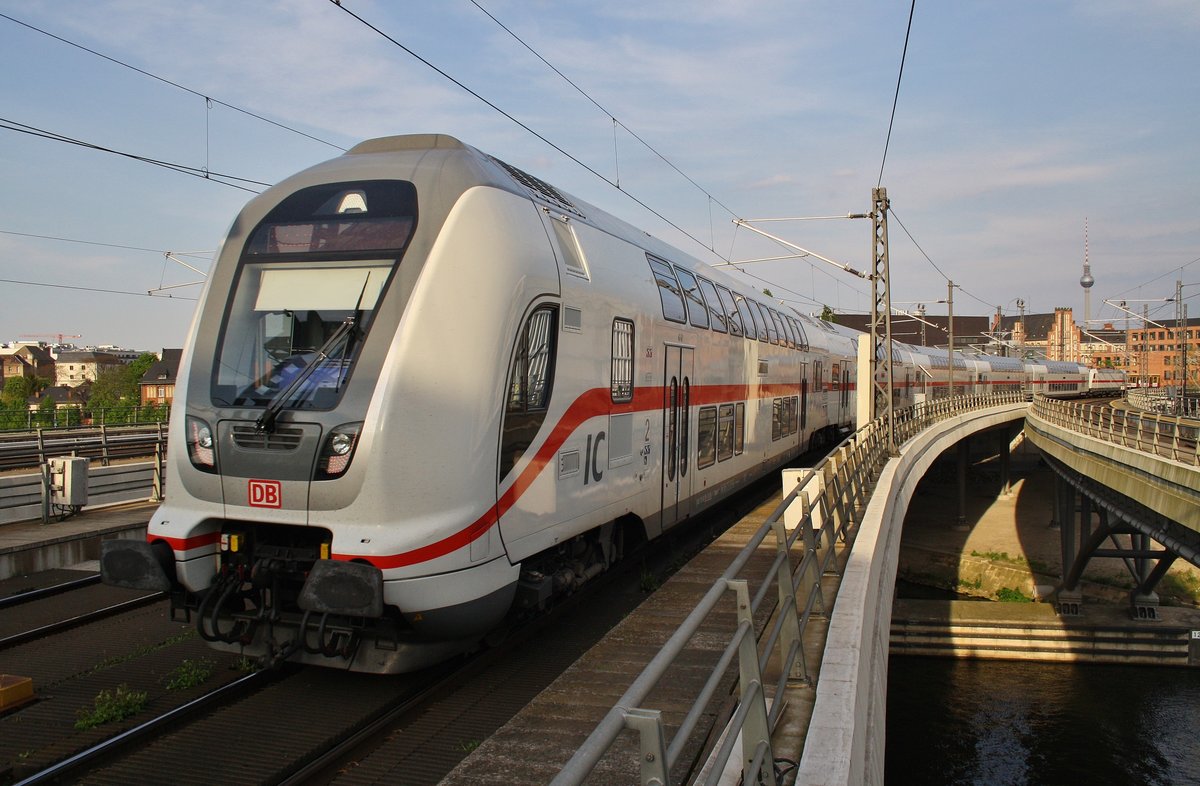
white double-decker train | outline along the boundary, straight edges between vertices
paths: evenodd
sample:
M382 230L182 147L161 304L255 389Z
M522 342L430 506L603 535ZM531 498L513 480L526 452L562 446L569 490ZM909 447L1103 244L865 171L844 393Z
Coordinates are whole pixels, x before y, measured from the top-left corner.
M212 269L185 350L172 414L168 497L149 523L146 541L106 542L101 571L109 584L170 590L175 608L194 617L201 635L215 646L273 660L290 659L382 674L417 669L471 647L514 608L538 608L604 570L633 542L658 535L815 445L831 444L855 426L856 332L797 314L685 254L491 156L444 135L377 138L288 179L251 201L237 217ZM899 345L898 403L946 393L947 353ZM964 367L960 393L1034 381L1021 361L956 358ZM1042 383L1062 383L1045 368Z

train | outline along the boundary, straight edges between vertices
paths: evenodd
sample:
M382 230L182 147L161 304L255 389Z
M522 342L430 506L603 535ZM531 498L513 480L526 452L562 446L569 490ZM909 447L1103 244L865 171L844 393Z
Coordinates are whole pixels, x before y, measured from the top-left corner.
M275 663L288 660L380 674L414 671L471 649L514 613L536 613L606 570L639 543L653 539L814 447L832 446L856 427L859 332L801 313L517 167L445 135L406 135L369 140L275 185L249 202L235 219L208 276L183 353L170 424L169 494L148 525L146 540L108 541L103 546L100 571L107 584L170 592L173 613L192 620L211 646ZM902 405L949 394L950 362L958 394L1021 388L1065 396L1094 385L1085 367L986 357L897 344L896 402Z

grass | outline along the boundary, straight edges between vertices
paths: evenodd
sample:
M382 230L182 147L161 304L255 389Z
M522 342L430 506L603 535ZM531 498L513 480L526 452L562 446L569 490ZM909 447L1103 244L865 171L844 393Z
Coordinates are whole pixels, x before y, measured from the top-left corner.
M95 698L91 709L82 709L77 713L76 730L87 730L110 722L119 721L136 714L144 708L148 700L148 692L131 690L128 685L122 684L113 690L101 690Z
M1005 587L1000 589L996 593L997 598L1000 602L1023 603L1028 603L1033 602L1033 598L1026 595L1018 588L1011 588Z
M208 679L213 673L215 669L215 663L208 659L186 659L166 677L166 688L170 691L185 690L199 685Z

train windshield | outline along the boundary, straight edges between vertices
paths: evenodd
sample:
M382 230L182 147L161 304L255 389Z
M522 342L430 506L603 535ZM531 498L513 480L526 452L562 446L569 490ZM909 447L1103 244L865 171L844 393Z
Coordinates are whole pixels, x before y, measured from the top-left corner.
M332 407L337 401L394 263L382 260L339 264L322 263L246 264L241 272L220 349L214 392L215 403L236 406L265 406L286 393L288 407L322 409ZM302 382L289 391L298 377Z
M221 332L212 384L212 399L219 406L265 406L271 415L283 408L328 409L337 404L390 278L410 239L416 222L416 193L413 184L401 181L362 181L319 185L299 190L285 198L253 229L245 246Z

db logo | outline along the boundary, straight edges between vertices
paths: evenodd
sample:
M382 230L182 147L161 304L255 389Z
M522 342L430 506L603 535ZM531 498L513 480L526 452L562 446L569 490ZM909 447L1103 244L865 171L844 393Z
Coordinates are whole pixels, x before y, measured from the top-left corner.
M270 480L260 480L250 479L248 485L249 505L254 507L281 508L281 485L278 481Z

